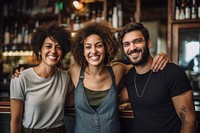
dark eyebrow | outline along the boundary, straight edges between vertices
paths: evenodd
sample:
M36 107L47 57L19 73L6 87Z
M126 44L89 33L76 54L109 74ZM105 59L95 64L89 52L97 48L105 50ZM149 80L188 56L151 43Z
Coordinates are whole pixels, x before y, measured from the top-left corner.
M142 38L137 38L132 41L144 40Z
M101 41L99 41L95 43L95 45L101 43L103 44L103 42ZM84 45L91 45L91 43L86 43L88 42L84 43Z
M131 41L132 42L143 40L142 38L137 38ZM129 41L125 41L127 42L121 42L124 44L125 43L129 43Z
M44 44L46 45L51 45L53 44L48 42L46 43Z

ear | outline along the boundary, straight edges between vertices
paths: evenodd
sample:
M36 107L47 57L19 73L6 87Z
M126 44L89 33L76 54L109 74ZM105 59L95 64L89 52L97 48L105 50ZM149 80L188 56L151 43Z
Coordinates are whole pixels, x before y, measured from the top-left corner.
M150 48L152 47L152 43L151 39L148 39L147 43L149 44L147 44L149 49Z
M42 60L41 53L39 50L37 60L40 62Z

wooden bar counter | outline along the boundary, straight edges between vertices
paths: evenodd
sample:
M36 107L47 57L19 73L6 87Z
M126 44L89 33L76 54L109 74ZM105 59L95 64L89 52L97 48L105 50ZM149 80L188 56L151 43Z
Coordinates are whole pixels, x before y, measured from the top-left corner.
M3 133L9 133L10 131L10 125L9 127L10 119L10 100L9 96L0 96L0 131L3 131ZM130 125L133 125L134 119L133 111L132 110L129 103L125 103L125 104L119 106L120 112L120 123L121 121L122 132L120 133L128 133L132 132L133 133L133 126ZM65 120L67 124L65 125L69 124L73 126L75 118L75 114L74 109L73 107L66 107L65 110ZM198 133L200 130L200 91L194 91L194 95L195 109L197 114L197 118L199 127L198 128ZM72 130L74 129L72 128L71 128Z
M4 133L9 133L10 131L10 123L9 125L10 119L10 100L9 96L0 96L0 131L2 131ZM130 107L129 104L119 105L120 111L120 118L122 130L122 133L126 133L133 132L133 126L129 126L132 125L134 119L133 112ZM65 110L65 121L67 124L65 125L71 125L68 130L73 130L74 123L75 117L75 111L73 107L66 107ZM70 131L69 133L71 133Z

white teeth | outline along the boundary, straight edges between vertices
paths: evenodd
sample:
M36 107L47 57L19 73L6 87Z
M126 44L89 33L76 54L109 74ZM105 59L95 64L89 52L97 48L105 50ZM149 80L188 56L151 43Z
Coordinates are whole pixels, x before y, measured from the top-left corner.
M132 56L137 55L138 55L138 53L133 53L130 55L134 55Z
M47 56L51 59L56 59L58 57L52 56Z
M97 60L98 58L98 56L94 56L90 57L92 60Z
M138 53L133 53L129 55L136 57L134 56L138 56Z
M138 53L133 53L129 55L131 57L129 58L136 59L137 59L139 55Z

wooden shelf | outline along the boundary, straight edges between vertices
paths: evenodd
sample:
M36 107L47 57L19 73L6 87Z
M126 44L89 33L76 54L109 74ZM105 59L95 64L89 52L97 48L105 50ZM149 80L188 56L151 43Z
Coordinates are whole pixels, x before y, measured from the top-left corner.
M172 25L173 24L177 24L188 23L200 23L200 19L190 19L186 20L171 20Z
M3 53L5 51L10 51L23 50L23 51L26 50L32 50L30 44L7 44L9 45L4 45L3 44L2 49Z

